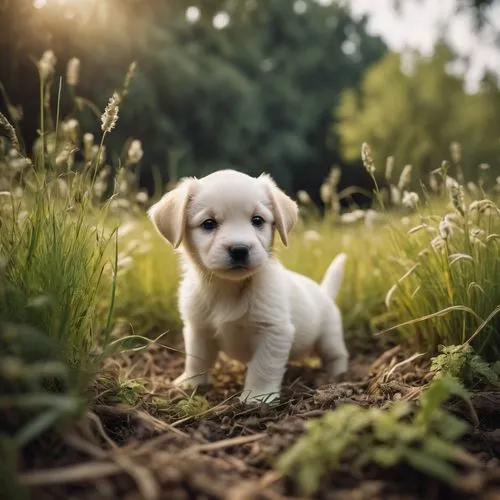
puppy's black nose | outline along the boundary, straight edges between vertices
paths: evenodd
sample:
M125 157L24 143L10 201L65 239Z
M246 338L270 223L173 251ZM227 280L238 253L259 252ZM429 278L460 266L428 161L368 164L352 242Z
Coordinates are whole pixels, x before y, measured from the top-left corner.
M247 263L249 255L249 247L245 245L241 244L237 244L229 247L228 251L231 259L233 263L238 264L243 264Z

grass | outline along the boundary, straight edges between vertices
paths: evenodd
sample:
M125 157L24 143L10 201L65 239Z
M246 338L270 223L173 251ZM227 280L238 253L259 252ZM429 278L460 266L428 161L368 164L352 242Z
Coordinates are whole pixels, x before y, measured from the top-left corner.
M81 141L77 133L78 123L72 117L59 124L59 100L55 121L51 115L50 102L54 57L46 52L39 63L41 95L45 96L40 113L40 137L35 145L34 160L29 159L21 149L13 127L9 128L9 142L1 139L0 158L0 184L3 190L0 197L0 350L1 424L3 437L8 436L14 448L22 448L48 430L83 416L92 397L89 390L105 358L125 346L126 342L113 340L111 336L116 284L116 257L114 232L105 228L104 222L109 211L109 204L97 204L94 187L98 172L105 168L103 163L104 139L116 121L116 117L104 118L113 113L109 104L103 115L103 132L101 142L81 164L75 164L75 153ZM2 114L2 123L8 121Z

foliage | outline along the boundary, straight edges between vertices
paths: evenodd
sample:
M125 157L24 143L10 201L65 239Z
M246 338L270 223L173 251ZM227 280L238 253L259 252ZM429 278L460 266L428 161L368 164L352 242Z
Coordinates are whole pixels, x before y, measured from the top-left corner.
M500 165L498 151L498 127L491 124L499 122L500 96L498 83L493 75L486 75L479 93L471 94L465 91L463 78L448 71L456 57L447 46L441 44L436 47L432 57L425 57L415 54L390 54L366 72L360 90L348 89L343 92L338 110L339 122L333 129L340 134L342 149L347 159L354 160L359 158L359 145L365 140L373 147L375 163L380 169L391 155L394 159L397 171L408 163L413 165L418 182L427 181L429 173L441 163L444 153L453 143L461 144L460 160L454 150L450 151L451 158L464 173L466 181L476 180L476 167L481 164L490 164L493 176L500 175ZM459 175L458 180L464 182Z
M277 465L281 471L294 476L298 485L304 494L312 494L319 486L321 481L331 471L338 469L343 462L358 468L372 464L386 468L402 463L453 485L458 478L454 464L463 462L463 451L453 443L463 435L467 427L465 423L440 407L453 394L468 400L467 393L457 380L449 377L443 377L432 382L428 389L421 394L419 408L412 417L409 403L401 401L393 403L389 409L365 408L350 404L343 405L317 419L307 421L305 434L279 458Z
M476 354L470 344L466 343L461 345L441 346L440 354L432 359L432 363L430 371L434 378L439 378L443 376L452 376L462 381L466 387L474 387L478 385L487 386L495 388L500 388L500 362L489 364Z

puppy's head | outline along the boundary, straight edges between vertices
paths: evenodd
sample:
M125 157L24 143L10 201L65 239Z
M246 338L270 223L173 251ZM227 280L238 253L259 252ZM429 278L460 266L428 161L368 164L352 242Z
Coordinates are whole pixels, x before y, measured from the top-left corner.
M275 229L277 230L283 243L287 245L289 232L297 221L297 206L285 193L278 188L269 175L262 175L256 178L231 170L223 170L199 179L186 179L177 187L168 193L150 209L149 214L158 231L176 248L182 243L184 251L203 269L224 279L239 280L247 278L259 269L268 259Z

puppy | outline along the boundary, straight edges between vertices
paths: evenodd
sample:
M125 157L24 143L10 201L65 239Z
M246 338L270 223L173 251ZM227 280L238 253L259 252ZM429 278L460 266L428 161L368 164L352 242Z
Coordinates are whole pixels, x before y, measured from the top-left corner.
M333 300L338 292L343 274L345 255L341 254L333 261L320 285L306 277L285 269L272 254L273 237L276 230L285 246L288 242L288 234L297 221L298 211L296 204L266 175L255 178L233 170L222 170L200 179L191 178L185 179L150 209L149 216L160 234L175 248L180 248L184 273L179 292L179 307L184 326L183 332L186 354L185 371L174 382L177 386L194 388L209 382L209 371L221 350L231 357L247 364L247 372L241 400L251 403L278 400L287 361L315 352L319 355L328 374L333 377L347 371L348 353L344 343L341 315Z

